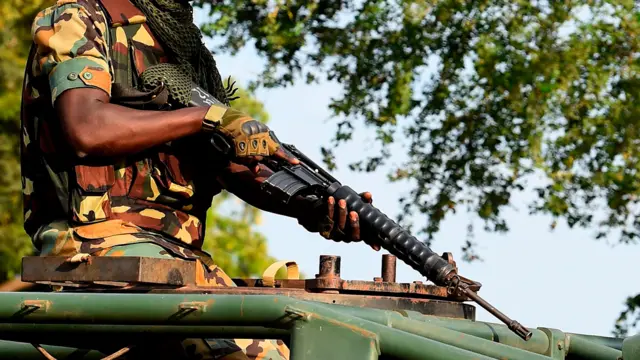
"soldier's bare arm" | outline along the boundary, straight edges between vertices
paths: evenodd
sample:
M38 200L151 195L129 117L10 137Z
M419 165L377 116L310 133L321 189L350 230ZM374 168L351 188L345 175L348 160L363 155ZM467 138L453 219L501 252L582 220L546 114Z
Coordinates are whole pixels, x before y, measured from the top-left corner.
M69 143L78 155L116 156L136 152L185 136L201 131L207 108L196 108L167 112L145 111L132 109L110 103L112 75L110 70L109 41L105 15L91 2L70 2L48 8L37 14L32 26L32 37L37 49L36 58L39 68L35 71L47 80L38 90L50 92L52 104L56 111L62 129Z
M134 153L186 136L200 132L202 128L202 123L208 108L188 108L171 111L161 111L139 110L109 103L109 94L99 89L87 88L69 89L57 98L55 106L61 125L68 140L79 156L116 156Z
M81 88L68 90L60 96L56 102L56 110L68 140L79 156L91 155L96 156L116 156L138 152L179 138L201 132L203 118L207 112L207 108L190 108L171 111L160 111L138 110L109 103L109 95L99 89Z
M62 128L69 143L79 156L117 156L135 153L200 131L221 133L235 145L236 161L251 164L266 156L276 156L295 163L296 159L287 158L275 139L271 138L268 127L232 108L215 105L209 107L164 111L138 110L110 103L112 78L108 45L109 38L104 15L90 3L65 3L49 8L39 13L33 23L32 34L37 50L38 76L48 80L38 91L49 91Z
M221 106L186 108L169 111L140 110L109 103L109 95L104 90L89 88L68 89L58 97L55 103L56 110L66 137L78 156L117 156L136 153L161 144L204 131L219 131L235 143L237 160L248 163L254 163L264 156L275 156L296 163L297 159L289 158L269 135L269 128L248 116L228 107Z

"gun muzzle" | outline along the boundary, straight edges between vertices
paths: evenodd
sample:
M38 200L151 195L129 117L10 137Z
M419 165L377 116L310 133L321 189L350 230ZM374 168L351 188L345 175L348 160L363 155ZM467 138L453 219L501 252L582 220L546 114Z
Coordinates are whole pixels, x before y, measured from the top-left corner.
M532 332L527 329L518 322L514 320L512 322L508 324L509 329L516 333L519 336L526 341L530 339L532 335Z
M526 341L530 339L533 333L523 326L518 322L510 318L501 312L486 301L464 283L462 282L457 282L458 290L481 306L490 313L497 318L503 322L508 328L519 336Z

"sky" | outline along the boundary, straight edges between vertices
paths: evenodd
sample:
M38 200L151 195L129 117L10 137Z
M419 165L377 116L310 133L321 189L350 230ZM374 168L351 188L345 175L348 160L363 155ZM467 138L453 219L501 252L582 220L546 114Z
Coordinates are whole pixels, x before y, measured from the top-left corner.
M478 294L508 316L531 328L543 327L554 328L567 332L609 336L626 297L638 293L637 280L640 245L612 245L604 241L593 240L593 230L570 229L562 222L551 232L549 216L529 216L526 207L531 194L521 194L513 197L513 209L505 209L504 216L511 229L507 234L486 233L481 230L482 224L475 222L477 249L484 261L470 264L462 261L460 248L465 240L470 215L461 212L445 220L431 247L436 253L453 252L461 275L483 283ZM292 143L312 159L321 164L320 148L329 144L335 129L328 107L331 98L341 90L337 84L325 83L311 85L301 84L284 89L259 90L255 95L264 105L270 116L269 125L283 142ZM381 257L386 251L375 252L365 243L337 243L308 232L293 219L265 212L258 228L268 239L269 253L280 260L294 260L307 277L313 277L318 271L319 255L337 255L341 257L341 278L349 280L371 280L380 274ZM398 200L408 189L405 183L388 183L385 170L369 174L350 172L346 166L350 161L363 158L366 153L367 132L337 151L338 169L331 174L357 191L371 191L374 205L393 219L400 211ZM263 68L262 60L250 46L235 56L215 55L222 78L233 76L241 86L255 78ZM425 281L420 274L398 260L397 282ZM476 304L476 320L500 323L497 319ZM196 9L196 23L200 23L206 14Z

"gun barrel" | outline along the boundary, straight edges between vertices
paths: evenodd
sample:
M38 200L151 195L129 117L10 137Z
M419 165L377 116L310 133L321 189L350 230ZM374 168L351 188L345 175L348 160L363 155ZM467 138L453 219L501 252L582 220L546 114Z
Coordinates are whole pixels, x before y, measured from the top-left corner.
M332 195L337 199L344 199L349 209L358 213L362 237L364 241L370 244L378 244L419 272L433 282L440 285L444 285L449 274L455 271L454 267L430 249L427 245L420 241L372 205L364 202L354 190L347 186L340 186Z
M361 233L365 242L370 243L374 241L399 258L433 282L439 285L451 286L456 283L459 291L466 295L504 323L519 336L526 341L531 338L533 333L516 321L511 319L483 299L467 285L460 282L460 277L455 274L455 268L446 260L431 250L427 245L420 241L372 205L364 202L356 192L347 186L341 186L332 194L338 199L344 199L350 209L358 213L360 221ZM456 281L452 280L457 277Z
M530 339L533 333L518 322L510 318L501 312L486 301L482 298L475 292L467 287L463 287L463 292L466 296L473 300L494 316L500 320L508 326L510 330L511 330L519 336L526 341Z

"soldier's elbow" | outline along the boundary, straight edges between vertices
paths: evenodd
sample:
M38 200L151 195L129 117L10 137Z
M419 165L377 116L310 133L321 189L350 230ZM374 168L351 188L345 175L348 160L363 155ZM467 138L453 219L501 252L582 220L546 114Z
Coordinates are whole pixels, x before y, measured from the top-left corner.
M104 109L100 109L104 104L91 96L92 94L86 90L79 91L68 91L61 95L56 103L56 107L62 130L70 147L77 157L83 158L89 156L98 155L103 152L106 145L107 139L101 139L101 125L103 125Z
M95 112L82 117L82 121L62 120L64 124L64 129L66 140L76 157L83 158L90 156L98 156L104 152L107 145L108 139L101 138L102 133L99 128L101 121L99 112Z
M91 133L86 133L80 130L74 131L69 131L67 135L68 140L71 147L76 157L82 158L99 153L101 147L99 143Z

